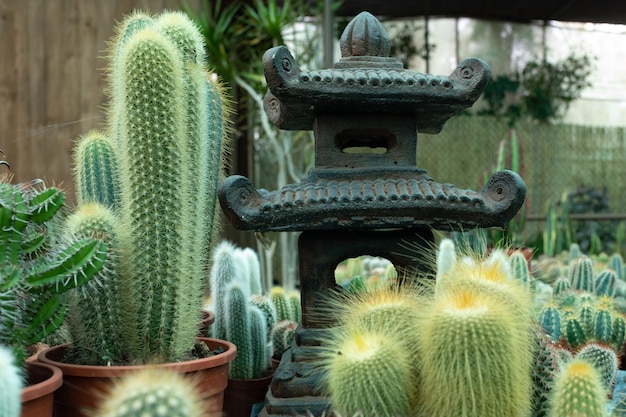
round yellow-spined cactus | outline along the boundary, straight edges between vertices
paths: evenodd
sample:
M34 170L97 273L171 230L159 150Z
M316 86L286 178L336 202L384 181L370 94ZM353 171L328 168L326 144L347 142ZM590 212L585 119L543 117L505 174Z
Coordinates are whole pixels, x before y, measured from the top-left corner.
M106 397L96 417L135 417L139 416L152 417L200 417L205 415L197 387L193 380L175 372L162 369L150 368L120 380Z

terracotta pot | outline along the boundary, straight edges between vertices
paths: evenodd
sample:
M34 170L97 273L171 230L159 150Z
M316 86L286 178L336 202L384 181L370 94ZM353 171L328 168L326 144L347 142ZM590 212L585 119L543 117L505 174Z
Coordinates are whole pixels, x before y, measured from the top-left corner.
M52 417L53 413L53 393L62 386L63 379L61 370L59 368L46 364L31 361L26 364L26 370L29 384L26 388L22 389L21 396L21 417Z
M56 366L63 371L63 386L55 393L54 404L55 415L62 417L86 417L92 415L97 410L102 399L109 391L115 379L126 376L145 367L143 366L94 366L71 364L62 362L68 348L67 344L49 348L41 353L39 357L39 361ZM222 409L225 389L228 382L228 365L236 357L236 348L234 344L223 340L207 338L200 338L212 351L221 348L225 351L210 357L182 362L146 366L171 369L198 379L199 384L207 415L219 415Z
M269 386L272 380L273 373L265 377L251 380L228 379L228 386L224 393L224 404L223 409L224 413L224 417L256 417L263 407L266 394Z
M215 316L213 312L207 311L206 310L202 312L202 316L203 318L201 322L199 335L202 337L209 337L210 331L209 332L210 326L214 323L215 319Z

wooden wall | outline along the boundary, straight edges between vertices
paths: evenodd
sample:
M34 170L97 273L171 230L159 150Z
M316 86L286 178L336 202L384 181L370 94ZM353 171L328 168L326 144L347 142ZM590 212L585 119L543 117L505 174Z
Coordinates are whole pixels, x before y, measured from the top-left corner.
M153 13L166 9L179 9L180 0L0 0L0 146L15 175L15 180L19 182L41 177L48 183L62 184L73 201L73 187L71 173L71 150L76 137L92 128L103 127L103 107L106 101L104 69L107 44L116 23L124 14L136 9L148 10ZM200 0L187 0L194 7L198 7Z

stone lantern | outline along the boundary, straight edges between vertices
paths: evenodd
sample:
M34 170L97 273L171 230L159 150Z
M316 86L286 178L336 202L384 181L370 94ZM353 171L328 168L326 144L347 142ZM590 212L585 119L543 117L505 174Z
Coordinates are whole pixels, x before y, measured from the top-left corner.
M293 347L285 353L275 374L262 416L291 416L295 413L321 415L329 406L328 399L316 393L318 377L315 348L325 342L325 325L312 314L320 296L335 286L334 269L344 259L366 254L388 258L399 271L425 271L425 253L433 250L433 230L468 230L476 227L503 228L523 204L526 190L522 178L509 170L494 174L482 190L474 191L436 182L417 166L417 132L438 133L450 117L473 105L482 92L490 77L489 65L478 59L466 59L448 76L435 76L408 70L397 59L389 57L390 40L382 24L368 12L362 12L350 22L340 38L342 57L332 68L312 71L303 71L285 46L269 49L262 58L269 91L264 100L265 113L278 128L288 130L313 130L315 138L315 166L301 182L272 191L258 189L244 176L230 176L219 187L219 201L228 219L237 229L254 231L301 231L298 244L300 286L303 314ZM400 242L411 242L412 247L423 250L404 253Z

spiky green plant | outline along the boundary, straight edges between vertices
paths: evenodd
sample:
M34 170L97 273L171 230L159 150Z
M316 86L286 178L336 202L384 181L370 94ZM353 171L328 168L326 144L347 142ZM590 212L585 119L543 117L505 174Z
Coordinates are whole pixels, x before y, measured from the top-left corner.
M329 395L334 409L343 415L351 415L360 411L363 415L374 415L382 417L407 416L410 412L413 399L415 382L411 364L412 358L403 345L383 332L364 329L357 327L343 328L332 333L332 338L328 342L328 347L320 355L320 360L326 372L325 384L321 389Z
M533 330L534 345L532 375L532 417L545 417L547 413L551 390L552 390L554 379L559 368L559 357L552 344L552 342L545 337L540 330Z
M583 359L588 361L595 366L599 373L601 381L608 395L611 391L616 380L618 369L618 360L616 352L610 347L596 343L588 343L579 349L575 356L576 359Z
M58 224L59 213L64 201L64 193L56 187L46 188L40 180L18 185L0 181L0 343L13 349L19 367L26 356L26 347L40 341L63 324L67 308L65 293L86 283L100 272L107 257L107 247L103 241L92 237L81 239L63 233Z
M577 416L594 417L602 417L607 416L606 405L606 393L601 381L598 370L588 361L580 358L576 358L565 364L556 377L549 409L548 417L573 417Z
M270 297L276 309L277 315L277 320L279 321L288 319L292 319L292 311L285 290L281 287L277 286L272 288L270 292Z
M608 264L609 268L613 270L616 274L618 279L624 279L624 261L622 255L619 253L614 253L610 258ZM621 222L621 225L626 225L626 223Z
M118 238L120 257L123 261L122 279L129 283L127 302L133 314L117 314L127 323L110 335L112 344L120 340L129 361L159 360L164 361L180 360L188 357L193 348L200 318L212 240L218 225L216 190L223 164L222 159L228 127L228 107L225 103L223 89L206 67L203 39L197 28L184 13L166 12L153 17L139 11L126 17L117 27L111 50L109 72L111 99L109 114L110 137L114 138L117 164L105 164L110 171L118 169L120 208L116 210L117 222L121 226ZM129 326L138 334L137 339L124 337ZM77 175L78 189L85 188L84 179ZM103 195L95 195L95 201L103 201ZM77 164L87 165L84 159L78 159ZM80 165L75 172L80 172L86 168ZM87 340L89 335L77 339Z
M277 322L271 330L270 335L273 351L273 359L280 359L285 351L290 348L294 339L296 330L298 326L297 322L290 320L284 320Z
M585 255L573 261L570 270L569 277L571 286L573 290L579 291L594 292L594 278L593 263L591 259Z
M532 344L529 319L525 320L518 310L477 286L456 287L450 284L444 291L438 291L433 301L424 306L424 318L418 322L421 359L421 375L424 382L420 387L420 410L426 415L433 417L456 415L481 417L498 416L527 416L531 409L531 388Z
M524 255L521 251L516 251L511 255L509 257L509 261L511 268L511 274L513 278L521 281L525 285L530 286L531 280L531 276L528 265L528 261Z
M79 205L91 202L98 202L111 209L117 209L119 205L119 185L118 162L114 142L102 132L93 129L80 138L73 152L74 174L76 180L76 194Z
M68 327L73 340L73 354L79 363L98 364L119 364L128 362L128 346L134 346L138 343L133 322L135 316L134 307L129 297L131 289L130 282L125 278L120 253L120 237L122 233L117 217L112 210L97 202L91 202L80 206L66 221L66 227L72 234L81 237L99 236L110 247L110 252L98 282L91 283L69 294L69 308L72 313L68 320Z
M0 415L4 417L19 417L21 409L21 392L23 385L21 374L21 370L15 363L15 359L11 350L7 347L0 345Z
M537 320L539 324L548 337L554 342L557 342L561 337L561 316L559 311L557 307L553 305L549 304L542 308L539 315Z
M95 417L128 417L135 416L156 417L160 416L179 417L200 417L206 415L202 403L199 392L200 388L190 378L186 378L175 372L168 370L153 368L148 368L117 381L111 390L105 397L99 410L95 413Z
M607 269L599 273L596 277L594 281L594 291L597 296L604 296L613 297L615 294L615 290L617 279L617 275L615 271L611 269Z

